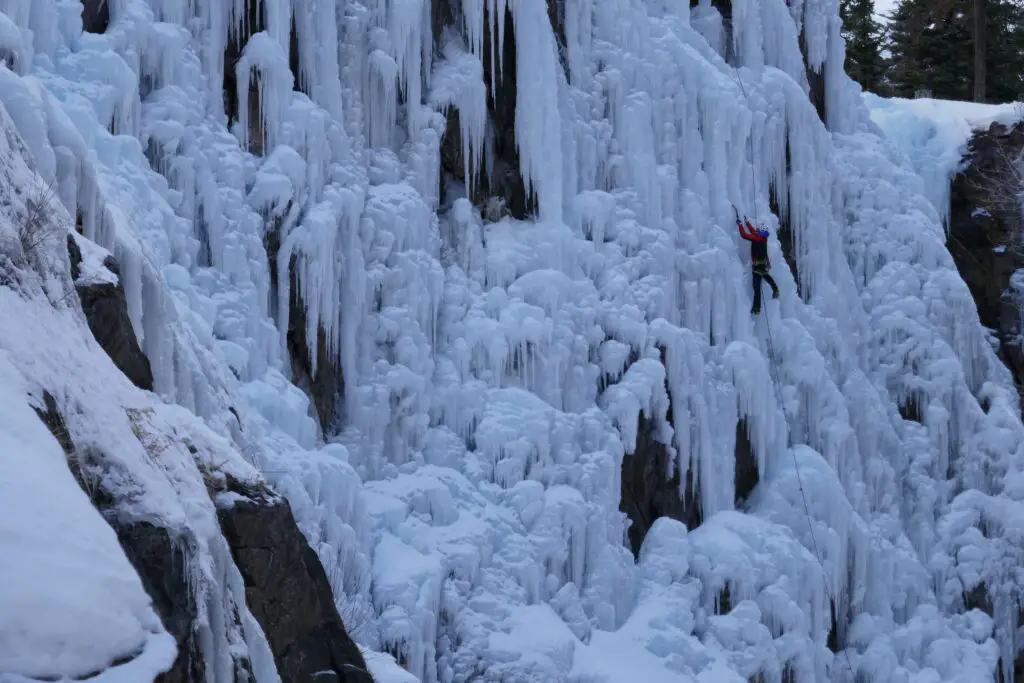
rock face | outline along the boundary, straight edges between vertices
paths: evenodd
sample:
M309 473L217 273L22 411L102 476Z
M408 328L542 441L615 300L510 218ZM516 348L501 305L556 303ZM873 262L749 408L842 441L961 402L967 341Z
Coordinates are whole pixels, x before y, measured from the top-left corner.
M642 415L639 421L636 450L624 458L621 471L622 493L620 500L620 510L629 516L631 523L628 533L632 553L637 557L647 532L659 517L668 517L682 522L691 530L703 522L699 487L694 486L692 468L687 474L687 480L681 494L679 470L670 464L668 448L659 439L651 422ZM735 447L735 500L739 506L759 483L758 467L747 432L748 427L745 419L737 421Z
M82 5L82 13L83 29L87 32L97 34L105 33L110 21L110 15L109 0L83 0Z
M1024 125L1018 124L1012 128L994 123L987 131L977 133L969 142L963 171L954 178L951 190L951 214L947 246L974 297L982 324L993 331L998 342L998 354L1013 374L1020 394L1024 398L1024 340L1022 336L1022 306L1024 302L1024 223L1021 216L1022 205L1017 194L1024 186L1024 181L1010 163L1024 151Z
M317 364L314 370L311 361L311 340L307 338L307 310L301 299L300 282L292 272L289 302L290 309L287 342L292 370L292 382L307 392L311 398L322 430L325 435L335 432L341 421L342 399L344 392L344 376L340 364L328 348L326 332L322 326L318 327L316 340Z
M326 573L314 552L298 528L287 503L275 500L244 500L220 509L218 513L223 531L231 547L233 557L243 577L248 606L264 630L278 666L282 680L286 683L373 683L361 653L348 635L336 608Z
M1019 193L1024 189L1024 179L1013 164L1024 150L1024 122L1009 128L996 122L987 130L976 133L969 142L963 169L953 180L951 191L951 211L947 246L974 298L982 324L992 331L998 344L997 353L1012 373L1024 407L1024 248L1024 210ZM967 608L977 607L990 615L995 613L986 586L980 585L966 597ZM1013 683L1024 683L1024 651L1015 658ZM1018 616L1018 628L1024 627L1024 610ZM999 683L1005 683L1001 670L997 670Z
M670 464L668 448L656 436L653 424L646 417L641 416L638 427L636 448L633 453L625 456L622 465L621 480L622 492L619 509L629 517L631 523L628 533L631 549L634 556L638 556L644 537L659 517L668 517L683 522L691 530L702 522L699 493L695 493L692 480L692 470L688 475L685 497L680 494L680 473Z
M493 167L490 174L482 173L473 189L472 202L480 208L488 205L501 207L500 212L490 208L484 211L492 222L506 213L516 219L525 219L534 209L534 197L527 192L520 168L519 154L515 138L516 82L516 58L515 28L510 11L506 11L504 18L504 40L500 57L501 73L495 73L490 59L483 59L483 80L487 84L488 136ZM441 142L441 172L442 194L451 186L464 184L465 180L458 110L453 107L448 114L445 134ZM459 25L447 4L434 1L434 40L442 48L445 28ZM492 54L491 21L489 17L485 23L484 54ZM557 36L560 27L554 25Z
M71 267L72 279L76 281L76 289L88 324L97 341L118 368L138 387L149 391L153 390L153 377L151 367L136 338L128 312L127 303L122 285L103 282L77 284L82 260L81 251L70 234L67 241ZM115 275L119 275L119 265L109 256L102 264Z
M189 683L202 680L205 672L205 663L200 649L195 621L198 611L194 599L194 592L189 589L185 551L171 536L168 530L145 522L114 525L120 543L128 559L135 568L166 629L176 640L179 654L172 669L160 677L156 683Z
M77 466L70 468L78 483L115 531L126 556L137 572L165 628L175 638L178 648L178 656L172 668L158 679L158 683L191 683L203 680L205 665L198 641L194 592L190 590L184 549L173 539L168 529L144 522L126 522L119 519L116 501L107 494L101 485L96 485L94 475L100 465L75 446L53 396L44 391L43 407L35 409L38 415L60 444L70 461L76 461Z
M227 476L226 485L209 491L214 499L227 492L233 504L218 508L218 519L245 584L246 602L267 638L283 683L374 683L360 651L348 635L336 608L328 579L316 555L297 526L288 504L265 488L254 489ZM126 556L137 571L159 617L178 645L178 656L172 668L158 679L156 683L206 683L206 664L200 642L199 611L189 579L190 546L186 540L176 538L170 530L144 521L126 521L118 513L119 503L105 490L102 457L75 447L53 395L44 392L43 405L35 410L68 455L71 472L116 533ZM241 657L236 660L235 680L245 681L251 672L248 658Z
M336 432L343 418L344 409L343 400L345 388L345 378L339 359L328 349L326 332L322 326L317 328L316 351L317 362L315 370L311 362L312 340L308 339L307 328L307 310L301 298L301 284L295 272L293 258L289 264L287 276L290 283L288 302L289 312L286 342L290 360L292 383L306 391L310 398L323 434L327 436ZM264 243L268 258L272 290L276 293L279 289L281 276L278 272L278 256L280 248L281 219L268 220Z

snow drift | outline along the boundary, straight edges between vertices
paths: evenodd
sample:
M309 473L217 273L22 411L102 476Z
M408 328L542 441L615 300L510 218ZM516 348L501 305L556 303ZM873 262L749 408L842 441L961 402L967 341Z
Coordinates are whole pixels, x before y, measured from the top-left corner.
M976 131L987 129L993 123L1008 123L1019 119L1022 112L1015 103L996 105L939 100L924 98L911 100L899 98L881 98L870 93L864 93L864 100L870 112L872 120L899 151L907 155L916 171L925 182L926 195L932 200L944 223L948 225L950 216L950 187L954 174L960 170L968 142Z
M697 2L476 0L86 1L2 2L0 100L82 235L118 258L132 324L151 365L155 393L200 417L289 499L301 528L326 569L348 629L369 650L390 652L410 675L427 683L484 680L598 683L649 681L988 681L1013 675L1024 560L1024 432L1012 383L985 340L973 302L946 249L940 219L918 174L877 135L855 85L843 75L837 0ZM621 511L624 458L643 458L647 443L663 450L662 476L691 507L691 530L676 521L628 519ZM745 250L733 228L733 207L772 228L771 256L783 296L752 321ZM75 318L37 296L15 312L49 321L32 339L50 338ZM747 440L757 486L739 497L735 487L741 440ZM635 559L625 543L628 524L650 527ZM406 681L386 660L371 656L373 671ZM133 639L152 619L136 606ZM116 440L98 408L95 431ZM39 367L25 350L14 367Z

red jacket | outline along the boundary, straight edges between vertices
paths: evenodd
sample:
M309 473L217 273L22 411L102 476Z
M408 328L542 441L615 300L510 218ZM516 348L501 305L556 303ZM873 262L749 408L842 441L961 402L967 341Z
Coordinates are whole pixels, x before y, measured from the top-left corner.
M737 225L740 231L741 237L751 243L751 258L753 263L768 263L767 240L769 233L765 230L756 229L747 221L741 221L737 218Z

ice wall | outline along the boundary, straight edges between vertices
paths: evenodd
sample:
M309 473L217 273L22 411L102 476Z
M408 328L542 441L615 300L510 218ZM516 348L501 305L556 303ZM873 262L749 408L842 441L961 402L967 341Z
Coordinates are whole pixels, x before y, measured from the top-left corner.
M235 440L288 498L331 577L350 630L367 647L389 650L420 681L517 680L585 681L682 680L899 680L991 680L999 660L1006 676L1018 649L1024 433L1005 372L984 339L971 298L943 245L941 225L920 184L873 135L856 87L843 74L837 0L697 2L622 0L261 0L111 0L103 34L84 33L75 0L5 0L0 98L83 232L120 258L133 319L163 397L188 407ZM671 468L698 490L704 524L695 530L658 522L636 562L624 545L620 466L636 449L640 415L669 452ZM733 208L779 232L769 247L783 296L751 319L746 249L733 228ZM340 429L323 435L306 392L289 383L300 361L343 378ZM761 484L740 511L734 498L736 424L746 422ZM496 188L522 187L525 210L515 218Z

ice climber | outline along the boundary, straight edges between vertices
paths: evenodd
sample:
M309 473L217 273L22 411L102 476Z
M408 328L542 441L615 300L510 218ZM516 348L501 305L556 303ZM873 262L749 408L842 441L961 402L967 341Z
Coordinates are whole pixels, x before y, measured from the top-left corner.
M754 296L751 314L757 314L761 312L762 292L762 281L766 281L772 289L773 298L779 298L779 288L770 274L770 264L768 255L767 242L769 234L763 222L756 230L747 219L741 219L737 213L736 221L742 238L750 242L753 288Z

